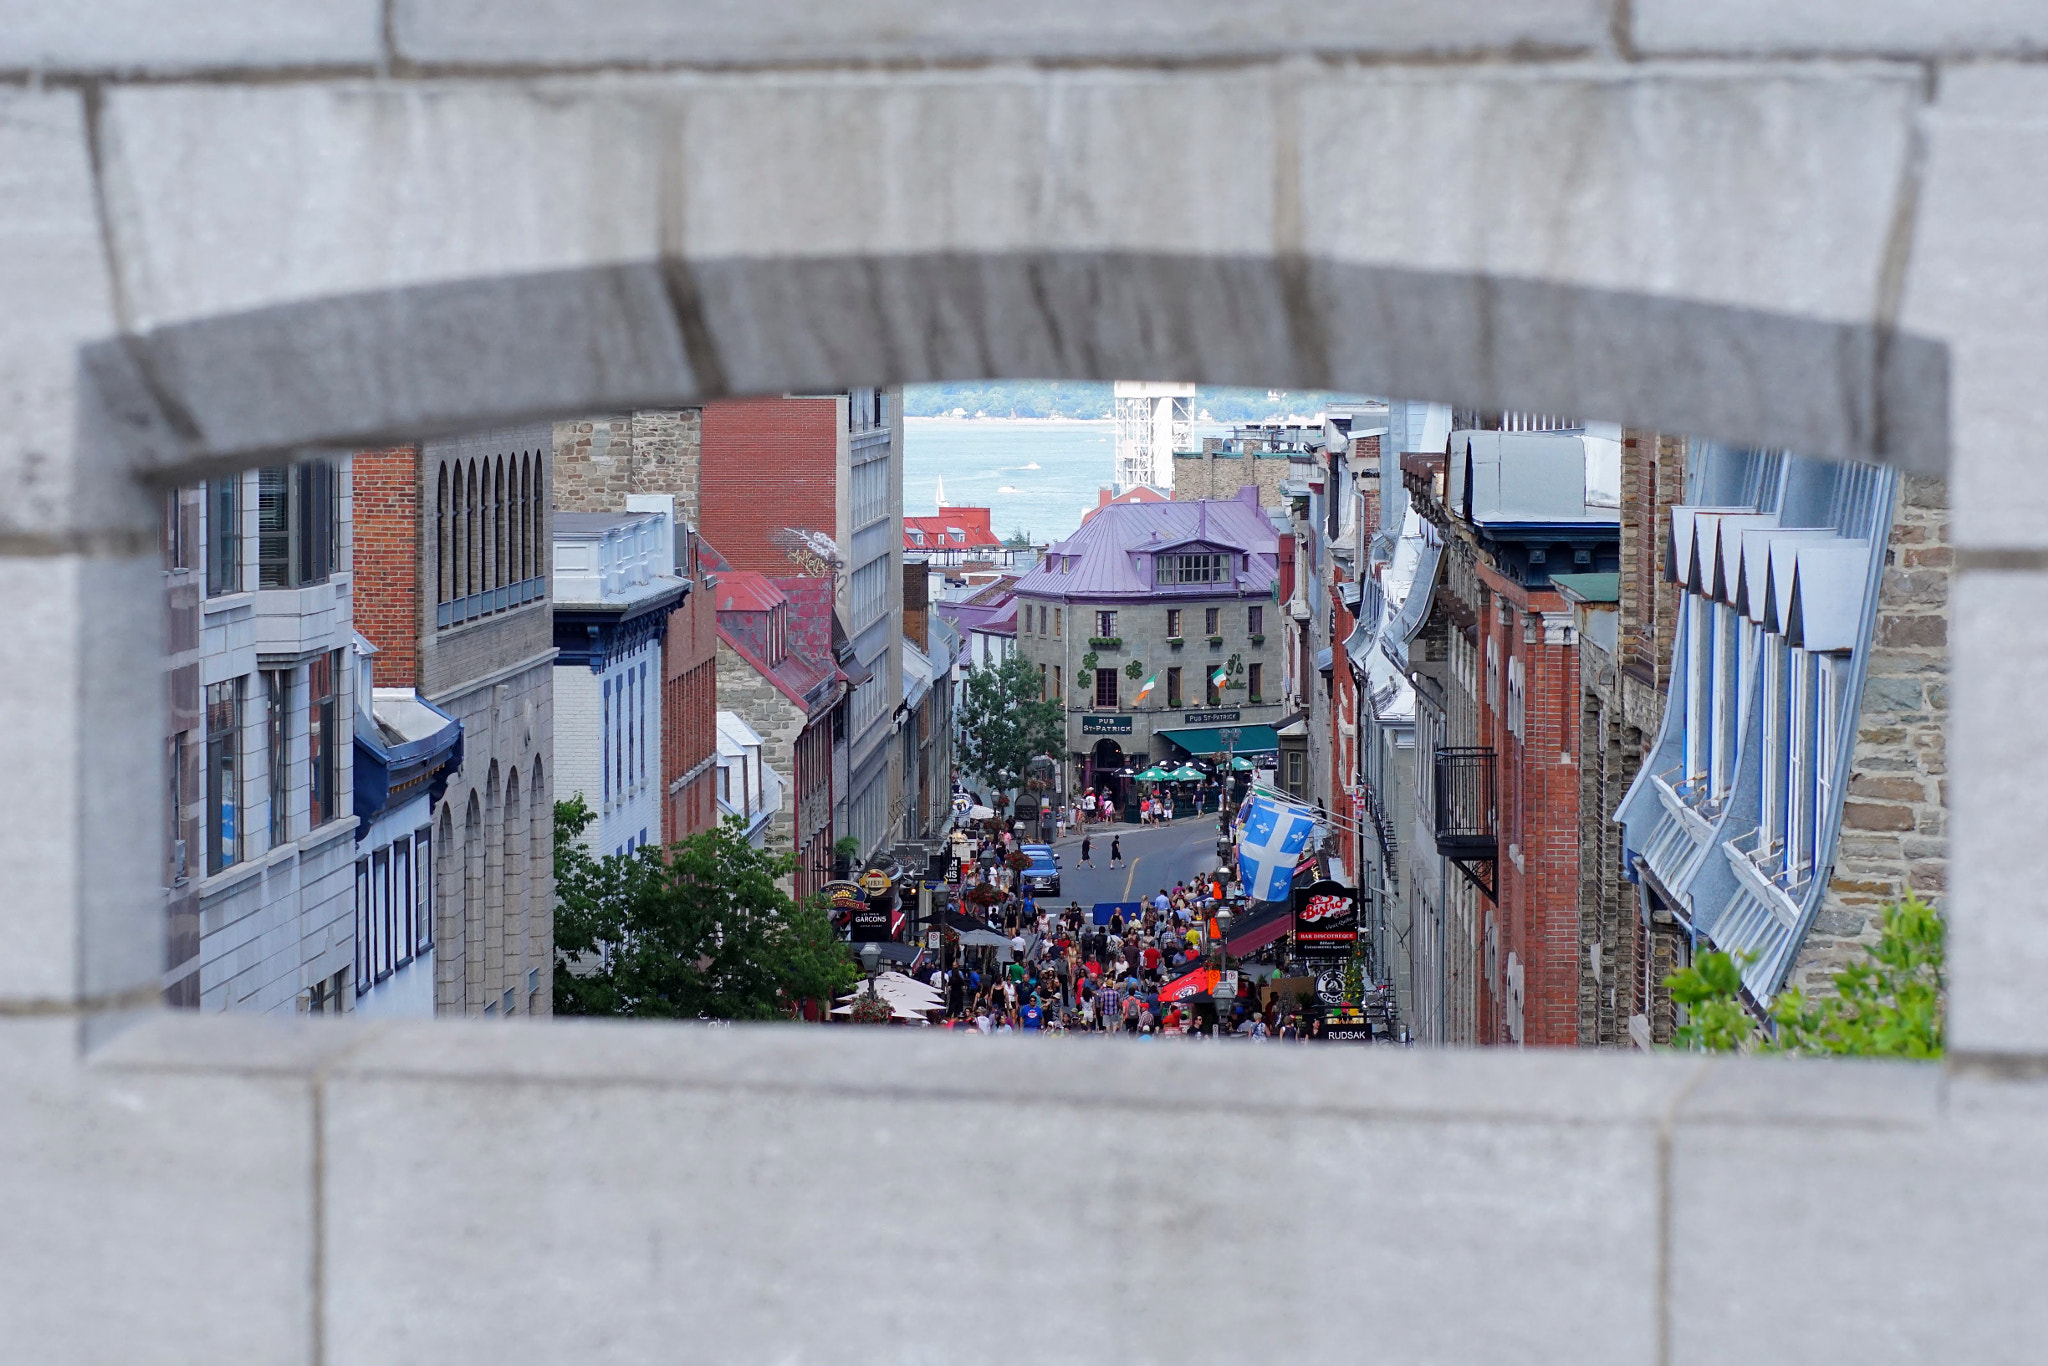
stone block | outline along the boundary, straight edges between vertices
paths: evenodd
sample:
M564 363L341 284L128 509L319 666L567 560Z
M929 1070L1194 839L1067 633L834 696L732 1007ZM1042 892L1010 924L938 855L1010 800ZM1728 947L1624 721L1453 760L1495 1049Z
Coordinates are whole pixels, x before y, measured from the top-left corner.
M813 0L774 6L727 5L680 8L653 0L625 0L592 11L569 0L397 0L393 7L394 42L403 56L423 62L593 63L614 62L740 63L1019 60L1034 58L1146 60L1346 53L1459 53L1535 49L1592 50L1607 46L1608 10L1596 0L1536 0L1510 7L1465 0L1416 7L1393 0L1249 0L1136 0L1105 9L1082 0L1048 0L1021 10L989 0L884 0L855 7Z
M1524 1056L1520 1068L1270 1049L1228 1053L1090 1046L963 1047L957 1038L559 1025L394 1029L337 1071L329 1091L328 1320L354 1326L328 1348L336 1366L404 1355L478 1361L508 1340L534 1359L567 1359L589 1351L588 1323L603 1320L610 1353L641 1358L686 1339L702 1358L895 1358L910 1331L922 1342L970 1342L1027 1302L1033 1342L1089 1342L1111 1357L1228 1359L1265 1351L1281 1325L1306 1356L1342 1355L1368 1336L1392 1357L1640 1361L1653 1351L1654 1141L1650 1124L1618 1118L1663 1107L1694 1064L1580 1068ZM876 1267L942 1266L959 1229L1002 1226L1001 1275L945 1275L942 1294L919 1275L876 1276ZM1400 1228L1400 1238L1346 1238L1343 1257L1295 1257L1304 1230L1270 1213L1279 1192L1313 1192L1321 1226ZM1242 1126L1259 1162L1213 1164L1218 1124ZM1077 1170L1091 1194L1082 1200L1018 1198L1020 1190L1071 1189ZM1610 1121L1556 1122L1579 1106Z
M1345 263L1314 279L1303 301L1336 387L1454 394L1460 402L1581 411L1732 440L1767 440L1820 454L1877 455L1937 468L1945 421L1936 351L1906 340L1881 355L1871 325L1902 178L1916 89L1892 74L1719 69L1582 75L1523 70L1358 71L1326 76L1300 85L1301 241L1311 258ZM1694 213L1699 185L1712 182L1728 214ZM1929 381L1907 385L1885 375L1902 367ZM1815 186L1812 197L1786 197L1786 182Z
M0 90L0 294L9 304L0 317L0 410L8 418L0 434L0 534L41 537L126 530L150 524L130 507L108 506L112 496L102 485L120 477L97 463L90 474L77 464L85 455L77 442L76 347L117 331L93 194L82 98L76 91L33 92ZM7 3L5 11L28 9L61 19L66 8ZM0 11L0 49L8 42L10 14Z
M556 91L539 82L172 85L117 88L108 94L101 127L109 232L134 330L295 302L466 280L483 281L654 259L661 180L654 157L657 118L615 84Z
M152 0L76 0L60 6L29 0L0 0L0 67L57 72L199 71L246 67L370 65L382 59L380 0L192 0L179 6L174 21Z
M1807 0L1803 3L1784 3L1780 0L1732 0L1709 6L1678 0L1632 0L1629 31L1635 49L1645 54L1880 54L1888 56L1926 57L1945 54L2018 55L2048 48L2048 16L2029 0L1890 0L1882 5L1858 4L1851 0Z
M1677 1366L1767 1361L1853 1361L1876 1366L1946 1360L2016 1363L2030 1360L2046 1325L2030 1280L2048 1246L2042 1232L2048 1207L2038 1176L2038 1114L2023 1121L2005 1096L1966 1119L1942 1110L1943 1074L1933 1065L1753 1060L1742 1065L1737 1089L1703 1093L1681 1115L1671 1145L1671 1361ZM1766 1343L1744 1325L1769 1325Z
M2048 679L2048 637L2034 625L2033 605L2048 588L2048 576L1971 570L1958 576L1954 595L1955 655L1949 745L1957 775L1950 814L1950 884L1951 1047L1984 1052L2048 1049L2048 1021L2039 1007L2040 984L2048 969L2048 872L2042 862L2040 774L2048 771L2048 713L2040 704Z
M0 1338L10 1359L40 1362L188 1363L196 1360L298 1362L312 1360L313 1143L311 1090L302 1076L261 1076L191 1068L159 1072L82 1064L76 1019L0 1019L0 1207L0 1259L8 1289L0 1298ZM227 1048L245 1041L224 1039L221 1021L205 1021Z
M2032 457L2041 432L2048 423L2048 393L2036 380L2048 365L2048 263L2038 246L2048 232L2048 185L2033 170L2048 157L2048 68L1987 64L1958 69L1941 83L1939 97L1924 118L1926 149L1901 309L1902 326L1948 344L1953 455L1949 479L1958 546L2040 547L2048 544L2048 464Z
M8 604L7 629L0 633L0 676L8 680L9 723L0 729L0 808L0 864L10 869L6 901L12 948L0 960L0 1003L52 1003L121 996L158 981L163 968L163 815L160 806L164 687L154 662L162 631L160 577L154 560L47 555L0 559L0 601Z

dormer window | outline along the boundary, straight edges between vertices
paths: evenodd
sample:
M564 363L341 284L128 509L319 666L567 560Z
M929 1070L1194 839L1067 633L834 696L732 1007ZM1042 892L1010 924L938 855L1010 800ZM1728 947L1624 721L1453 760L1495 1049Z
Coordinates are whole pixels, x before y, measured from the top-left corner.
M1224 554L1206 554L1163 554L1155 557L1155 584L1160 586L1175 585L1224 583L1229 581L1231 556Z

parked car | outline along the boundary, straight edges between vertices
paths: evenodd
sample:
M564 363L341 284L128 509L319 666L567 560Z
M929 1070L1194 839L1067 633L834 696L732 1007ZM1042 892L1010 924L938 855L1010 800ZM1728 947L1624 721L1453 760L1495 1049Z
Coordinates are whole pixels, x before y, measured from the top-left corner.
M1034 894L1057 896L1061 894L1061 874L1059 857L1049 846L1042 844L1023 844L1019 849L1030 861L1022 873L1022 882L1025 889Z

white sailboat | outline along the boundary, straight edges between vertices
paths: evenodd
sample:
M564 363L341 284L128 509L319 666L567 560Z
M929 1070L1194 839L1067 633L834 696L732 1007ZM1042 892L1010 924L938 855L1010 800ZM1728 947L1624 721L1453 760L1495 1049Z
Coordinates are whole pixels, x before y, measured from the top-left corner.
M939 476L937 480L937 489L935 497L936 507L941 510L945 509L947 505L943 485L943 477Z

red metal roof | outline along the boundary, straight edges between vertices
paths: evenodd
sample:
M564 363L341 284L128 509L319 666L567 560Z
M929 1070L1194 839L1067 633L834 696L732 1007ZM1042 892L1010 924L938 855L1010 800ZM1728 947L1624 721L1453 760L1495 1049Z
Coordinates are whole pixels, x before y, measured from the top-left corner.
M786 595L766 576L756 571L735 571L729 570L717 575L717 610L722 611L763 612L771 610L787 600Z
M904 521L904 549L915 551L984 549L1001 548L1002 542L993 533L991 525L991 509L983 507L948 507L936 516L905 516Z

